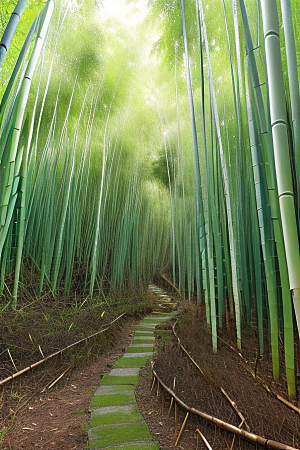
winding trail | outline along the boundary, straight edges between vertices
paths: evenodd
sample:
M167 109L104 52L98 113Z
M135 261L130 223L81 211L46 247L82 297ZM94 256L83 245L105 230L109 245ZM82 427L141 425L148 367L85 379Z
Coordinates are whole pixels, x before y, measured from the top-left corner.
M93 450L111 449L126 450L159 450L159 445L152 436L139 410L136 402L134 390L139 380L139 371L153 354L155 340L154 333L156 326L174 314L163 312L165 305L169 305L171 301L170 297L158 287L150 285L149 289L161 297L162 302L157 311L143 319L135 329L134 338L123 356L113 364L111 372L103 376L100 386L95 393L91 402L91 418L88 436L88 449Z

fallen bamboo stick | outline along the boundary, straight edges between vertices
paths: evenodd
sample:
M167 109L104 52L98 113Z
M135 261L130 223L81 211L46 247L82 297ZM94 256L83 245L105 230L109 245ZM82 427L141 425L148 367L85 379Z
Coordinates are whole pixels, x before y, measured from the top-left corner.
M177 446L184 430L186 423L188 419L190 412L189 414L189 410L186 415L182 425L180 431L178 435L175 443L175 447Z
M213 450L209 443L208 442L205 437L197 427L196 431L199 435L204 443L208 450Z
M171 411L174 400L174 399L175 398L171 397L170 408L169 406L168 415L169 415ZM173 390L175 389L176 381L176 377L174 377L173 384Z
M250 428L246 421L245 417L243 415L239 410L237 407L236 403L232 400L223 388L221 386L221 391L233 408L240 418L242 422L242 426L244 424L248 432L250 432Z
M172 398L171 396L170 407L169 405L168 415L170 415L170 414L174 400L173 396Z
M233 450L235 441L236 435L234 435L231 446L230 450ZM244 419L240 424L238 428L239 428L241 429L244 423Z
M180 296L181 298L182 296L182 295L178 288L163 274L160 274L163 279L172 287L177 291Z
M79 344L108 330L111 326L125 315L125 313L123 313L123 314L119 316L110 323L106 328L76 342L50 355L43 359L38 361L35 363L21 370L2 380L0 380L0 386L4 385L7 382L13 380L19 376L38 366L54 357L75 346Z
M7 349L7 351L8 353L14 368L15 368L16 372L17 370L17 368L12 357L11 353L9 349Z
M220 389L222 393L226 398L228 400L232 407L245 425L248 432L250 431L250 428L247 423L245 418L239 410L236 403L233 401L222 387L220 387ZM177 323L177 319L175 323L172 327L173 332L175 337L177 338L179 346L188 357L191 361L204 377L206 376L200 367L181 343L180 339L177 334L175 330L175 327Z
M268 392L273 395L281 402L291 409L300 414L300 409L292 403L270 389L268 385L266 384L262 378L255 374L255 373L249 365L248 361L244 358L242 354L229 344L221 338L218 335L218 339L222 341L224 343L232 350L239 355L245 364L244 367L253 377L254 378L258 380L267 391Z
M202 370L195 360L192 357L189 353L183 346L181 343L180 339L177 334L175 330L175 327L178 321L178 318L172 327L173 333L177 340L179 345L184 352L188 357L194 365L195 365L202 375L204 375L203 371Z
M72 366L71 364L66 370L53 381L46 387L41 391L41 393L46 392L44 391L49 390L68 372Z
M152 383L150 391L151 393L153 389L155 384L155 380L156 380L154 376L153 377Z
M300 450L285 444L269 439L259 436L255 434L239 428L233 425L214 417L194 408L187 405L180 399L176 395L173 391L166 386L154 370L152 368L153 374L159 383L162 388L172 396L174 397L175 402L181 406L185 411L192 413L216 425L220 428L224 429L244 439L258 444L270 449L283 450Z

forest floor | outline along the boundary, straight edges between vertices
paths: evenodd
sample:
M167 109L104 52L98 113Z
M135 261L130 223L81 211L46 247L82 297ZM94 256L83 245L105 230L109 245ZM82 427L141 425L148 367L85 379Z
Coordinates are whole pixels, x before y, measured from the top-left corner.
M117 322L106 334L79 345L80 349L69 351L5 385L0 392L0 450L32 450L36 449L77 450L86 450L90 400L99 385L102 375L109 372L114 361L121 356L132 339L134 328L141 318L136 311ZM211 351L211 338L203 317L203 310L191 303L180 306L180 319L175 329L184 345L201 367L203 374L199 373L180 349L172 332L173 321L166 322L158 333L155 362L155 369L166 385L173 389L178 397L187 404L232 424L238 427L241 421L220 390L221 386L236 404L240 412L244 415L251 432L289 445L300 449L300 419L298 414L283 404L274 396L267 392L260 382L250 374L243 359L224 342L234 346L233 334L227 330L223 330L217 355ZM174 419L174 409L168 414L170 399L155 387L151 392L151 365L141 370L140 381L136 391L138 405L153 435L159 442L163 450L182 449L189 450L206 449L195 429L200 430L213 448L218 450L259 449L257 446L218 429L215 425L211 425L198 418L190 417L177 447L175 441L184 418L184 412L179 409L176 425ZM16 367L21 368L41 358L38 345L46 355L75 341L75 329L79 339L81 334L92 334L90 311L86 311L84 320L72 316L71 321L73 333L66 343L62 333L53 337L49 330L43 330L43 335L52 336L52 344L47 348L46 339L37 338L37 330L42 326L37 321L22 319L20 335L14 334L12 327L2 326L0 379L7 377L14 369L5 349L9 343L12 350L16 345L19 350L13 353L12 357ZM248 369L255 366L258 375L276 392L287 398L284 375L279 383L272 382L270 362L267 358L257 360L255 332L248 329L242 356L248 361ZM107 310L103 318L99 309L98 322L93 325L98 330L121 312L123 307L118 307L113 310ZM144 303L144 315L154 307L155 299L151 293ZM35 347L28 358L29 342L33 340ZM67 329L71 326L66 319L64 325ZM49 389L52 380L57 382Z

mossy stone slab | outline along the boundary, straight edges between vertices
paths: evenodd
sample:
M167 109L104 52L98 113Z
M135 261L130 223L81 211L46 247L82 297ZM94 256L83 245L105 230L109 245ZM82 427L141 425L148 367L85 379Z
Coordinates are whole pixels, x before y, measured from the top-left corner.
M121 368L140 367L138 368L145 366L146 363L149 357L136 357L133 356L129 357L123 357L113 363L113 368Z
M128 354L136 353L139 357L142 356L147 356L148 352L151 355L153 352L153 345L151 344L152 345L142 346L131 346L127 348L125 353L124 356L124 357L128 357Z
M149 442L154 441L145 422L136 422L128 424L108 425L91 428L89 431L90 447L92 449L103 448L119 444L122 444L138 442Z
M132 376L139 375L140 368L138 367L131 367L127 368L116 368L112 369L109 375L112 376L121 376L119 377L128 376Z
M160 450L159 444L157 443L153 443L137 442L135 443L130 443L113 446L105 447L106 448L101 447L97 448L91 446L87 447L91 450L106 450L104 449L111 450Z
M123 406L119 406L103 407L99 409L96 409L92 412L90 424L91 428L103 425L117 424L134 422L144 420L139 410L137 405L125 405Z
M149 334L153 333L152 329L149 329L149 327L142 327L146 329L142 330L144 329L141 330L140 328L136 327L135 331L134 329L134 334L138 334L142 333Z
M156 341L155 340L155 338L153 332L152 335L136 335L133 339L132 343L139 341L139 340L143 340L145 343L150 342Z
M148 348L146 347L153 348L154 344L154 342L148 342L146 343L131 343L129 347L128 348L135 347Z
M145 357L147 360L152 357L153 353L154 352L146 352L144 353L128 353L123 356L123 357L127 359L127 358L130 359L130 358L138 356L139 357Z
M149 324L160 323L162 321L167 319L169 317L167 316L157 316L153 317L145 317L140 323L140 325Z
M144 323L146 324L140 325L137 327L136 326L136 330L143 331L150 331L155 330L156 326L158 325L157 323L153 324L149 323Z
M134 390L130 391L124 392L119 392L114 394L98 395L94 395L91 401L91 407L103 407L120 405L133 404L136 402L135 397Z
M118 386L99 386L94 395L104 395L117 393L122 392L131 393L129 392L134 392L134 387L132 386L127 386L127 387L122 385Z
M104 375L104 376L101 381L101 384L104 385L137 385L138 381L139 381L139 377L138 375L134 375L130 376L131 375L125 376L114 376L107 374L109 375Z
M154 345L155 340L154 336L153 338L147 337L137 337L133 339L132 344L136 344L153 343Z

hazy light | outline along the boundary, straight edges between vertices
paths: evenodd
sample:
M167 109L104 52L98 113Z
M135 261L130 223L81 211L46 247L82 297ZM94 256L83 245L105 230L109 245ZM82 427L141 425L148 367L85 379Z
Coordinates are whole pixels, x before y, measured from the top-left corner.
M99 13L102 20L115 19L124 24L128 26L135 26L144 19L147 11L147 6L148 0L137 0L129 2L126 0L102 0L102 4L99 9Z

